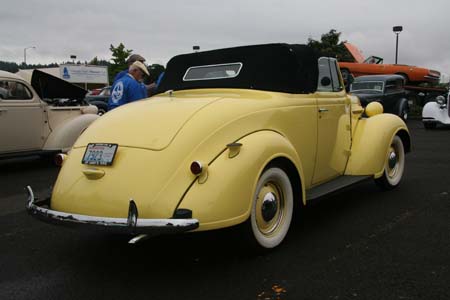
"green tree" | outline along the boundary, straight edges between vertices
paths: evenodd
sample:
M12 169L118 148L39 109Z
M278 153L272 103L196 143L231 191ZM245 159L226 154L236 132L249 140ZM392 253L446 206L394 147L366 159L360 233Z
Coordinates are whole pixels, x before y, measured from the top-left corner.
M354 59L347 49L344 44L347 41L339 42L340 38L341 32L337 32L335 29L331 29L328 33L322 34L320 41L315 40L311 38L308 38L308 45L317 50L321 54L319 55L330 57L334 57L340 61L345 62L354 62Z
M0 61L0 70L2 70L14 73L18 71L19 69L19 65L18 67L17 63L2 61Z
M90 60L88 64L91 65L105 66L110 67L110 62L104 59L98 59L98 58L96 55L94 58Z
M133 50L129 49L126 49L122 42L116 47L111 44L110 46L110 50L112 53L111 63L109 69L109 77L111 84L116 74L123 70L127 68L127 64L126 61L127 57L131 54Z
M98 59L96 55L92 60L90 60L88 64L91 65L98 65L99 60Z
M19 66L18 64L14 62L10 62L0 61L0 70L9 71L7 72L15 73L20 69L32 69L47 68L58 67L60 66L56 63L44 64L27 64L21 63Z

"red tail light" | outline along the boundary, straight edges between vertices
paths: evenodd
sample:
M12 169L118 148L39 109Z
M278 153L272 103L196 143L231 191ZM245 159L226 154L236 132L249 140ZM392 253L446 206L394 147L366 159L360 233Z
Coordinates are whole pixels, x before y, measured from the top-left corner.
M201 162L197 161L193 161L195 162L192 162L190 168L191 172L195 175L199 175L201 174L203 170L203 166L202 166Z

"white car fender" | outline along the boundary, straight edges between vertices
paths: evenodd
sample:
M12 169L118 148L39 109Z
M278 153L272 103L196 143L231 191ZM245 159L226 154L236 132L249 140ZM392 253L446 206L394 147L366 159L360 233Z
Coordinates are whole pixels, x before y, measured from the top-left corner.
M100 117L95 114L83 114L63 123L59 126L52 130L44 145L43 150L60 150L63 152L67 152L72 147L76 140L85 129L94 121Z
M448 107L442 108L441 107L437 102L427 102L423 108L422 113L422 118L424 121L441 123L444 124L450 124L450 118L448 112Z

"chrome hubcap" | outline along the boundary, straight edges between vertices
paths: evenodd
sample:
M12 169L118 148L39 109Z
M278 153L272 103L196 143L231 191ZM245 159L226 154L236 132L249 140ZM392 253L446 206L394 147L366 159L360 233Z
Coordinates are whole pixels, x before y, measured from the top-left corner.
M262 216L265 222L268 222L272 220L275 216L278 208L276 207L278 206L276 197L274 193L270 192L264 196L261 209Z
M256 201L256 223L260 232L266 236L270 236L276 233L281 224L284 222L285 212L284 213L285 207L284 196L278 184L274 182L268 182L259 190L258 195Z
M395 168L395 167L397 163L397 156L395 152L391 152L389 155L388 164L389 162L389 168L391 169Z
M388 160L388 166L387 175L391 178L395 177L396 173L397 175L398 164L398 160L399 158L397 153L394 147L391 146L389 153Z

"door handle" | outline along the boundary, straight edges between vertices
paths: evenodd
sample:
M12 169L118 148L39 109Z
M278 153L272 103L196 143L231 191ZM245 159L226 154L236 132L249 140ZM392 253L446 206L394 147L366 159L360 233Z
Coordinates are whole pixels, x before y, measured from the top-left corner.
M329 110L325 108L319 108L319 110L317 110L321 113L322 112L328 112Z

